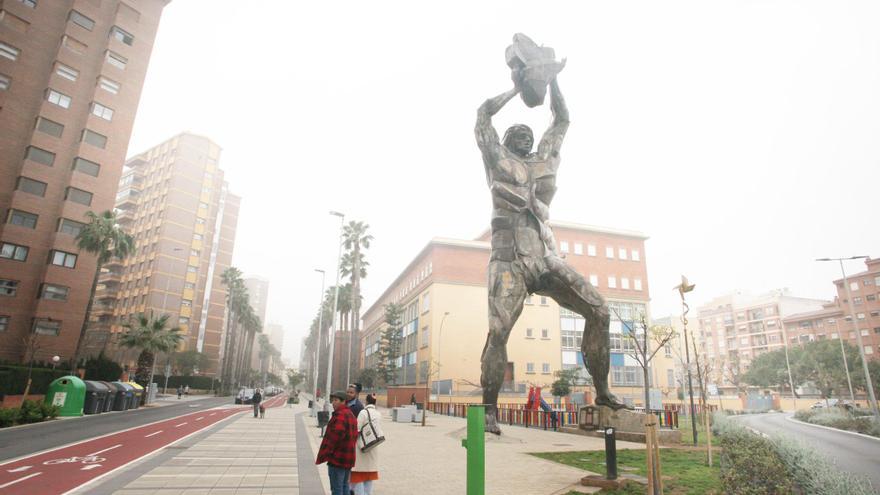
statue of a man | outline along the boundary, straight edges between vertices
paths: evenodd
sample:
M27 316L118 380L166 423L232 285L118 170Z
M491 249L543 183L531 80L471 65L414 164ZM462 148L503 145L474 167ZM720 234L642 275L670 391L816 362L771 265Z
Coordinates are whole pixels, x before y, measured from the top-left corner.
M497 398L504 379L507 360L506 344L512 329L522 311L525 298L534 293L553 298L560 306L579 314L585 319L582 352L597 392L595 403L617 409L624 407L610 392L608 385L610 338L609 332L610 316L603 298L579 273L565 263L556 250L556 243L548 222L549 206L556 191L556 174L560 159L560 148L569 125L568 111L555 76L550 81L550 105L554 120L541 139L536 152L532 152L534 139L531 129L524 125L514 125L507 130L501 142L490 119L511 99L522 91L518 84L512 89L486 101L479 109L475 132L478 145L481 151L493 204L491 244L492 248L488 273L489 331L482 355L482 372L483 402L486 406L486 431L498 434L500 429L497 423Z

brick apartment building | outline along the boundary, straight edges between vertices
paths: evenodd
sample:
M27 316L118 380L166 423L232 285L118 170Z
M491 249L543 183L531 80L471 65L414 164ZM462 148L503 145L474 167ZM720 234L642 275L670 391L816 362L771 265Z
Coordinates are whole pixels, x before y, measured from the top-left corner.
M398 277L364 313L363 335L360 347L362 367L375 368L384 324L384 306L392 301L403 309L403 342L396 385L423 385L427 380L435 394L473 394L479 386L481 354L488 330L487 290L486 286L490 247L487 233L472 241L435 238L414 258ZM610 374L613 391L625 400L641 404L643 395L641 369L627 351L630 344L621 336L625 328L643 312L650 319L644 235L639 233L563 222L550 222L557 241L559 253L603 294L612 310L611 337L612 349ZM550 298L534 295L526 299L523 312L513 330L507 345L508 359L505 391L521 394L530 386L550 386L555 379L554 373L560 369L579 368L585 371L580 346L584 322L580 317L560 307ZM653 386L667 395L675 388L674 369L671 348L658 353L650 376Z
M96 266L96 257L79 251L74 240L88 211L101 212L112 208L160 16L168 0L104 0L100 2L81 0L1 0L0 5L0 220L0 360L22 360L24 337L33 333L40 336L39 361L58 354L64 360L70 359L78 342Z
M828 303L816 311L793 314L783 319L790 344L809 342L815 340L836 339L841 337L854 346L858 346L857 330L860 334L865 355L868 359L877 359L880 354L880 299L880 259L869 259L865 261L866 270L847 276L850 287L857 324L853 323L846 289L842 278L834 281L836 296L833 302Z
M188 133L182 133L128 160L117 197L118 222L135 239L136 251L124 260L113 260L105 266L98 285L92 323L84 346L92 355L104 348L122 359L123 355L115 345L115 337L125 330L121 325L137 314L172 315L168 325L179 326L187 337L180 350L195 350L206 353L212 363L203 373L214 373L220 356L226 306L226 288L221 282L221 274L231 263L241 198L230 192L219 163L221 148L208 138Z

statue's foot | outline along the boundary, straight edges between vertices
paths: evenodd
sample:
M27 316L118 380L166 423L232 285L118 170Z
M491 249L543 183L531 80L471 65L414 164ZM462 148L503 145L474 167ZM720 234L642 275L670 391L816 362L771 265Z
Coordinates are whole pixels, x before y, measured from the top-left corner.
M501 430L498 424L497 419L497 410L493 408L487 407L485 415L485 432L491 433L497 435L501 435Z
M605 406L610 408L614 410L627 409L632 409L632 408L621 402L612 394L609 392L605 394L598 395L595 401L595 406Z

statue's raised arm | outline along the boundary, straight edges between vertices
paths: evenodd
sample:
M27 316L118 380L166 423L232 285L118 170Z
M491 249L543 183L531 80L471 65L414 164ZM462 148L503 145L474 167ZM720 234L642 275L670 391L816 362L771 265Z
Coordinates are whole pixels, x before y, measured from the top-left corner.
M486 100L478 109L475 130L476 141L482 153L484 164L487 168L491 167L497 160L500 155L501 144L497 132L492 124L491 118L509 101L520 91L516 88L512 89L492 98Z
M568 110L563 96L559 88L557 79L554 77L550 83L550 103L553 120L550 126L545 132L538 147L537 153L541 158L545 159L558 156L566 132L570 124Z

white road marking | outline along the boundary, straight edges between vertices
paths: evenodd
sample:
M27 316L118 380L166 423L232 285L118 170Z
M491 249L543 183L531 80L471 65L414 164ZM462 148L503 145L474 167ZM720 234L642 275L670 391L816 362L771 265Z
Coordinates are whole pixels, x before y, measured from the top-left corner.
M27 470L31 468L33 466L22 466L14 469L8 470L6 471L12 473L18 472L22 472Z
M162 433L163 430L158 430L160 431L157 431L147 435L145 435L145 438L151 437L160 434L158 433Z
M0 488L5 488L20 482L42 474L42 472L37 472L10 482L0 485Z
M213 416L217 413L212 413L210 414L209 415L209 416Z
M204 416L196 418L196 421L200 421L200 420L204 419Z
M101 467L101 464L91 464L93 465L88 465L80 469L83 470L90 470Z
M93 454L87 454L90 456L94 456L98 454L112 450L121 446L123 445L121 444L117 444L117 445L110 447L106 449L101 450L97 452L91 453Z
M182 423L174 426L176 427L174 428L182 426L187 424L187 422Z

